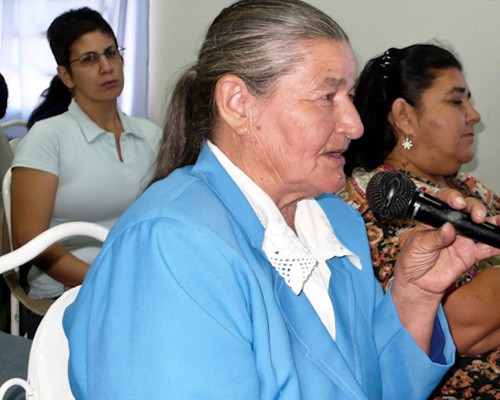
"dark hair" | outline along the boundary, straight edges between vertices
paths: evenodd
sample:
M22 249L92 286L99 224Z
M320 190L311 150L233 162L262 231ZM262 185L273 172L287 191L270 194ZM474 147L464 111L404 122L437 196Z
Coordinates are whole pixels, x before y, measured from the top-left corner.
M462 72L462 66L458 59L450 51L432 44L417 44L400 49L392 48L368 62L361 73L359 78L354 99L354 103L360 115L364 128L364 135L359 139L352 141L346 154L345 173L350 176L353 170L358 167L371 170L382 164L386 158L394 148L397 142L397 138L393 128L387 117L396 98L402 98L413 106L419 107L422 93L432 85L437 71L449 68L456 68Z
M52 79L48 88L43 91L41 95L43 99L33 111L28 119L27 128L30 129L33 125L37 121L63 113L67 110L72 98L72 94L68 87L61 80L57 74Z
M183 73L174 88L168 109L161 147L159 153L153 182L163 178L179 167L194 163L205 140L210 139L217 116L214 99L214 91L217 81L224 75L233 74L241 78L255 95L266 96L271 92L274 83L282 76L294 69L301 59L303 51L303 41L308 39L323 38L347 41L347 36L337 23L321 11L299 0L242 0L224 9L215 19L209 29L199 54L197 63Z
M6 113L8 100L9 93L8 92L8 87L3 75L0 72L0 118L4 117Z
M47 33L47 37L53 54L58 65L66 67L70 71L70 47L78 38L87 33L98 30L109 35L113 38L116 45L118 44L114 33L111 27L106 20L102 17L100 13L87 7L76 9L72 9L56 17L49 27Z

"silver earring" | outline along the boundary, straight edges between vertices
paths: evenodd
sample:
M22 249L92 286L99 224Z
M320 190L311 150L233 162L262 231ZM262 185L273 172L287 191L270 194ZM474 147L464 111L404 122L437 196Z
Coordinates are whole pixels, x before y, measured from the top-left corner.
M408 136L406 136L402 143L402 147L406 150L410 150L413 146L413 143L410 137Z

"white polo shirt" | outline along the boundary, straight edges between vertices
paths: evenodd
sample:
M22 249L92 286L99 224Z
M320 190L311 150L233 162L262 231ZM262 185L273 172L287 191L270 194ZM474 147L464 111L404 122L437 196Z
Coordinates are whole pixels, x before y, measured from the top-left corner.
M119 158L113 133L104 131L87 116L73 99L66 113L37 122L18 146L12 166L32 168L48 172L58 177L58 185L51 222L51 226L70 221L90 221L110 228L142 191L150 178L161 136L161 129L149 120L131 117L119 111L119 115L124 129L120 139L120 144L123 162ZM50 298L59 296L63 291L63 285L44 274L38 268L31 268L29 276L30 291L29 296L37 298ZM99 250L101 244L89 238L73 238L60 243L78 257L89 263L93 261Z

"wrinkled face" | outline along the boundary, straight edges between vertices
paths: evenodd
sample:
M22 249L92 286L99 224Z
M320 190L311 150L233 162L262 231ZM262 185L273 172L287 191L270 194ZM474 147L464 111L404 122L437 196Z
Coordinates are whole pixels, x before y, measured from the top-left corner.
M474 125L480 121L480 115L473 107L469 100L470 94L469 89L462 73L456 67L438 71L432 86L422 93L420 107L418 108L416 122L414 126L415 137L414 146L409 152L415 164L429 175L446 176L457 172L461 165L470 162L474 155L473 145L474 137Z
M71 63L71 73L64 68L62 78L65 84L74 91L74 96L79 104L90 102L102 102L115 101L122 91L124 83L123 66L123 61L121 57L111 58L101 55L98 62L93 65L83 65L78 61ZM113 37L98 30L83 35L76 40L71 46L70 53L70 60L74 60L89 52L95 52L100 54L115 44Z
M342 154L347 148L351 140L360 137L363 131L359 116L352 102L353 93L356 79L356 62L352 51L348 42L322 39L304 41L303 52L303 59L291 73L280 78L271 97L266 99L259 99L253 110L253 119L251 128L258 140L252 152L257 163L264 167L263 176L253 177L268 193L278 192L277 198L298 199L336 191L344 185L345 179L343 168L345 161ZM270 186L268 191L266 185Z

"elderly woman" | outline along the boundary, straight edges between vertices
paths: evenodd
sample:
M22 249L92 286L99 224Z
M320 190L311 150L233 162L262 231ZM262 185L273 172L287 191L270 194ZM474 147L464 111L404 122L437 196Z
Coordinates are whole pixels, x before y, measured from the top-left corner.
M58 76L73 93L73 99L66 113L36 123L19 145L12 166L12 230L14 247L19 247L51 226L70 221L81 220L94 222L110 227L145 187L152 175L147 176L157 153L161 132L159 127L147 120L128 116L118 109L117 100L124 86L122 50L110 26L97 11L84 8L69 11L57 17L49 27L47 34L57 65ZM33 298L55 298L63 293L64 286L80 285L101 244L79 237L53 246L36 259L28 274L29 296ZM40 320L39 316L30 313L28 335L32 336Z
M346 35L330 17L298 0L243 0L223 10L210 27L196 63L180 79L174 89L153 185L139 198L114 227L90 271L75 303L67 310L63 323L70 342L70 381L75 398L270 399L366 399L425 398L453 362L455 349L439 303L447 286L476 260L500 252L455 235L452 225L421 231L408 242L390 293L385 295L374 277L362 218L339 198L330 194L344 185L343 152L362 132L362 125L352 102L357 65ZM459 197L448 191L449 202Z

